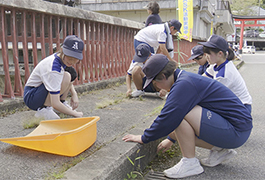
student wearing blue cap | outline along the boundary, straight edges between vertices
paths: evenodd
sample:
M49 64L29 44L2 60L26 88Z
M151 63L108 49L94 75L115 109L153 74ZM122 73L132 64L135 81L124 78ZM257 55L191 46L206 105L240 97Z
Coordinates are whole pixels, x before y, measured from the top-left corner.
M133 59L127 72L126 78L126 82L127 88L126 96L137 97L145 95L145 92L156 93L154 92L159 92L159 97L163 97L168 93L164 90L160 90L157 88L151 83L146 87L144 89L143 87L146 80L145 74L143 73L142 69L145 63L151 55L150 48L147 44L144 43L140 44L136 47L136 52ZM136 90L132 92L131 81L132 79L135 85L136 89Z
M207 56L204 54L203 50L203 46L201 45L197 45L193 47L191 51L191 57L187 60L193 60L199 65L200 65L199 67L198 74L203 75L206 70L209 65L207 60Z
M74 35L68 35L65 39L63 43L62 48L57 52L51 55L40 61L37 65L33 70L30 76L25 85L24 92L24 101L27 106L31 109L37 111L34 117L43 118L46 120L53 119L60 119L60 117L55 113L53 109L54 109L62 113L76 117L82 117L83 113L75 110L78 106L78 97L73 85L73 82L76 77L76 72L72 66L79 62L79 61L83 59L83 52L84 44L81 39ZM65 101L69 92L71 92L71 106Z
M164 171L164 175L170 178L181 178L201 174L204 170L201 164L208 166L213 167L235 156L235 151L231 150L240 147L246 142L250 135L253 126L251 114L236 95L228 88L219 82L194 73L184 71L176 68L176 62L168 60L166 56L161 54L157 54L149 58L142 71L146 74L147 79L144 87L147 86L152 82L159 88L169 91L169 93L164 106L160 113L149 128L144 131L143 135L137 135L129 134L124 136L123 141L128 142L147 143L169 135L169 137L161 142L156 149L159 151L165 151L169 149L176 139L180 147L183 158L174 166ZM214 156L210 156L208 163L204 164L195 157L195 148L196 146L214 150Z
M209 60L210 66L209 66L204 74L204 76L206 76L216 80L220 82L226 86L233 92L234 92L242 102L249 110L251 112L252 97L250 95L244 80L237 69L234 64L231 60L234 59L234 55L233 51L229 48L227 41L222 37L217 35L212 35L208 40L207 42L200 42L204 47L204 52L209 56Z
M165 55L169 58L167 59L173 60L174 54L174 48L173 39L172 35L176 34L177 32L181 33L180 29L182 25L179 21L175 19L171 19L170 21L162 24L156 24L149 26L146 27L140 30L134 37L134 46L135 50L136 48L139 44L143 43L147 44L150 48L151 53L155 53L155 48L156 50L156 54L160 53Z

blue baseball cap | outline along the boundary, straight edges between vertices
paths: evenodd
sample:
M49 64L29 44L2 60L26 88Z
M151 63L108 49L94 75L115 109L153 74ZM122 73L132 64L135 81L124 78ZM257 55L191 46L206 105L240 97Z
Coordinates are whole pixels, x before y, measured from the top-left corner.
M179 33L181 34L180 28L181 30L182 22L181 24L178 20L174 19L171 19L170 22L171 26L174 26L175 29L178 30Z
M200 56L204 54L203 49L203 45L197 45L193 47L191 51L191 57L187 60L192 60L198 58L196 57Z
M223 51L227 51L228 49L228 44L226 40L222 37L218 35L213 35L211 36L210 36L208 40L206 41L208 42L201 42L197 43L200 44L206 47L219 49Z
M134 56L134 61L137 62L142 62L146 61L149 56L151 52L150 53L150 48L147 44L143 43L139 44L136 48L136 54Z
M82 60L83 58L83 54L82 52L84 48L84 43L81 39L74 35L70 35L66 37L63 43L62 50L63 48L63 53L67 56L73 57L77 59Z
M152 81L164 68L164 67L168 64L169 60L166 55L160 54L156 54L152 56L151 56L145 64L143 68L143 71L146 76L146 80L143 89L145 89Z

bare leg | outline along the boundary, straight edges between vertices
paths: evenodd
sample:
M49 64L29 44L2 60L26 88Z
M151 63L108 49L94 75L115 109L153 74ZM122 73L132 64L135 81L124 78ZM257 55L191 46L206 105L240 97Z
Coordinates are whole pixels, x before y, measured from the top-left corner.
M135 66L133 69L132 74L132 78L137 90L143 90L143 85L142 87L143 80L142 80L145 75L144 74L141 67L139 66Z
M70 88L73 83L72 81L71 83L71 77L70 73L66 72L65 71L64 76L61 86L60 95L62 95L60 99L63 100L65 100L67 98Z
M196 135L198 136L200 133L200 126L201 122L202 108L199 106L195 106L185 117L184 119L179 126L175 131L177 138L179 144L182 152L183 157L191 158L195 157L195 147L196 145L204 148L211 149L213 146L208 143L204 142L204 141L197 138Z
M63 100L65 100L67 96L71 86L70 87L71 83L71 77L70 73L66 72L65 71L61 86L60 94L62 94L64 95L60 98ZM50 93L48 93L47 97L44 104L46 106L51 106Z

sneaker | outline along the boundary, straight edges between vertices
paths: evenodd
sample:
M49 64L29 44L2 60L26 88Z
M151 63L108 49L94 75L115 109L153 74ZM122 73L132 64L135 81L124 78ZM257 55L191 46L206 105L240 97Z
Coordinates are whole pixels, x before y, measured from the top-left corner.
M132 92L131 95L133 97L137 97L142 96L146 93L142 90L136 90Z
M67 107L72 110L72 108L68 103L68 101L64 101L63 104Z
M224 149L216 147L214 147L210 152L210 154L208 158L201 159L201 164L205 166L212 167L216 166L221 163L234 157L237 153L235 150L231 149Z
M172 178L182 178L195 175L201 174L204 170L202 166L200 164L199 160L196 158L187 158L183 157L176 165L171 168L168 169L164 171L164 175L167 177Z
M44 118L45 120L60 119L60 117L53 111L53 107L48 107L44 108L38 108L37 113L36 111L35 117L40 118Z

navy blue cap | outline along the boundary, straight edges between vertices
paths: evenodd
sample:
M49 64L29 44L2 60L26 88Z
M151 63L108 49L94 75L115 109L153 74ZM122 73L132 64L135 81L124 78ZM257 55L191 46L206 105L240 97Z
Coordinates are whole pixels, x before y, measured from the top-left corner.
M175 29L178 30L179 33L181 33L180 28L181 30L182 22L181 24L178 20L174 19L171 19L170 22L171 26L174 26Z
M149 57L150 53L150 48L147 44L143 43L139 44L136 48L136 54L134 56L134 61L137 62L142 62L147 61L145 60Z
M200 56L204 54L203 49L203 45L197 45L193 47L191 51L191 57L187 60L192 60L198 58L196 57Z
M166 55L160 54L156 54L152 56L151 56L145 64L143 68L143 72L145 73L146 77L146 81L143 88L144 90L152 81L164 68L167 64L168 64L169 60Z
M63 48L63 53L67 56L73 57L77 59L81 60L83 59L83 55L82 52L84 48L84 43L81 39L74 35L70 35L66 37L63 43L62 50Z
M201 44L206 47L219 49L223 51L227 51L228 49L228 44L226 40L222 37L218 35L213 35L211 36L210 36L208 40L206 41L208 42L199 42L199 44Z

